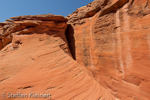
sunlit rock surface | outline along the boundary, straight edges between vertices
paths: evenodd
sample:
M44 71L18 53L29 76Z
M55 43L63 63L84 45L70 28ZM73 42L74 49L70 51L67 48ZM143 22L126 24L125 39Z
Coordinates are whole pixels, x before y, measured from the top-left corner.
M67 19L61 16L52 15L48 14L46 15L25 16L13 17L12 16L11 20L6 20L6 22L0 24L0 83L0 100L18 100L23 99L28 100L32 99L45 100L117 100L117 98L115 97L99 84L93 77L92 73L75 61L72 56L68 47L69 43L68 43L66 38L65 33L67 26ZM50 98L42 98L36 97L32 95L28 95L31 93L40 94L51 94ZM21 98L21 96L15 96L16 93L27 94L28 97ZM8 93L11 93L15 95L11 96Z
M150 22L150 0L96 0L86 6L79 8L71 14L67 16L69 25L66 34L69 39L68 40L71 44L69 45L71 52L78 63L90 70L97 81L109 91L113 94L118 98L122 100L150 100L150 40L150 26L149 22ZM90 12L93 11L93 13Z
M150 28L150 0L96 0L80 8L79 8L65 18L59 15L46 14L46 15L23 16L13 17L0 24L0 95L3 93L14 93L20 92L24 94L28 94L32 92L37 93L50 93L52 98L46 98L49 100L118 100L150 100ZM9 98L0 96L0 100L17 100L21 98ZM31 100L36 98L27 98ZM45 98L37 98L41 100Z

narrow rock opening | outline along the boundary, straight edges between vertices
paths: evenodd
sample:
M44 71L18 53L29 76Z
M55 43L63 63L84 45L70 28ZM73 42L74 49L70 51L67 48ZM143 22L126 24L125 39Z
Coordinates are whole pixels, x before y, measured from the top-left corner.
M37 26L35 26L26 26L26 28L33 28Z
M3 43L1 38L0 41L0 51L3 47Z
M66 30L66 33L65 33L68 43L69 48L71 53L74 60L76 60L76 55L75 44L74 31L73 27L69 24Z

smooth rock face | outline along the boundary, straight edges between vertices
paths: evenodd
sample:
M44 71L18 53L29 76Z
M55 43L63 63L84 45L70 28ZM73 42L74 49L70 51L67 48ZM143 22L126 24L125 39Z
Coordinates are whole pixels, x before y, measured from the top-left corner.
M70 33L74 33L73 34L74 41L68 39L68 42L74 44L69 46L76 52L74 52L74 58L83 66L84 66L91 71L94 77L100 84L106 88L113 94L118 98L122 100L150 100L150 41L150 23L149 25L150 17L150 0L95 0L94 2L87 5L78 9L78 10L67 16L68 20L68 24L70 25L67 30L68 38ZM89 16L85 16L89 11L86 9L91 9L95 12ZM99 2L98 4L94 9L92 4L95 2ZM72 32L70 28L74 29Z
M51 100L107 100L105 99L112 100L118 100L114 96L105 89L93 78L92 73L88 71L85 67L82 66L74 60L73 60L69 49L68 48L68 43L66 38L65 33L67 26L67 22L66 24L67 19L60 16L59 17L54 15L39 15L35 16L25 16L13 17L12 20L8 20L5 22L0 24L3 30L1 34L0 41L0 45L1 49L0 54L0 100L18 100L23 99L20 95L16 97L15 94L20 93L27 96L24 97L24 99L29 99L34 100L32 99L41 100L46 100L43 98L35 98L35 96L29 93L41 94L51 94L51 98L46 98L46 99ZM9 98L7 93L12 93L14 96ZM1 94L6 93L6 97L2 98ZM54 20L56 19L61 19L58 21Z

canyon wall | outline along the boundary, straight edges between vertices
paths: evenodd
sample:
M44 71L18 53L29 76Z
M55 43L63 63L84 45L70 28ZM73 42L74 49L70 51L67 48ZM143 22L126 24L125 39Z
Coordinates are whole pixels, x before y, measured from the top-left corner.
M96 0L85 6L79 8L65 18L59 15L45 14L46 15L24 16L13 17L0 24L0 100L18 100L18 98L7 98L7 93L4 98L1 94L10 92L16 94L14 93L20 92L24 94L35 93L51 93L51 98L27 98L30 99L37 99L41 100L45 99L56 100L119 100L150 100L150 33L150 0Z
M62 16L59 16L50 14L46 14L46 15L24 16L13 17L5 22L0 23L0 48L1 46L0 55L0 100L19 100L23 99L28 100L119 100L115 97L104 88L93 78L91 73L86 68L82 66L74 60L73 61L72 56L68 47L68 43L66 38L65 33L67 26L67 19ZM42 96L46 94L47 96Z
M92 72L94 78L103 86L114 95L121 100L149 100L150 98L150 38L150 23L149 25L150 19L150 0L96 0L86 6L79 8L71 14L67 16L69 25L67 29L66 34L69 43L69 47L73 56L75 60L83 66L85 66L88 70Z

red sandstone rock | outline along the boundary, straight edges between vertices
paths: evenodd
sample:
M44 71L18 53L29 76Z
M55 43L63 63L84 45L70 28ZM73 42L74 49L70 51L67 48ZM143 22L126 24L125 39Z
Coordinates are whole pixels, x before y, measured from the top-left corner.
M60 16L50 15L52 16L46 15L39 15L37 16L27 16L13 17L11 22L0 23L3 29L2 35L0 39L0 47L3 43L4 48L0 50L0 100L14 100L23 99L19 97L15 98L8 98L9 94L6 94L4 99L1 94L8 93L16 94L19 92L22 94L27 94L29 98L23 98L25 99L34 100L32 99L41 100L46 100L43 98L31 98L28 94L33 92L36 94L41 93L39 94L50 93L52 98L46 98L49 100L106 100L104 99L113 100L118 100L104 88L95 80L90 72L86 68L82 66L73 59L68 48L68 43L66 39L65 33L67 26L66 19ZM57 22L56 19L61 19Z
M44 15L31 15L23 16L13 17L9 18L15 21L26 20L24 19L29 20L35 20L48 21L62 22L66 22L67 20L67 19L60 15L46 14L42 14Z
M8 19L6 22L0 23L1 28L2 27L0 32L1 32L3 43L4 47L5 46L11 42L12 40L13 35L27 34L31 34L36 33L41 34L46 33L50 35L62 35L62 33L64 33L67 26L66 21L68 20L62 16L54 15L50 14L46 14L44 15L25 16L11 17L12 20L8 22ZM62 38L63 38L65 42L66 41L65 36L62 36Z
M150 35L149 31L150 25L150 5L149 0L96 0L86 6L79 8L71 14L67 16L67 19L62 16L58 16L49 14L45 15L25 16L12 17L11 20L6 20L6 22L0 24L0 49L2 49L0 52L0 94L10 92L16 93L17 91L24 93L34 92L51 93L53 100L66 100L70 99L79 100L104 100L106 99L111 100L115 99L114 96L121 100L149 100L150 98L150 47ZM67 26L66 21L69 25L66 31ZM71 53L75 61L71 57ZM113 97L110 93L114 95ZM70 51L68 48L69 45Z
M10 51L0 56L4 58L0 58L1 60L0 67L1 65L1 72L0 93L9 93L7 92L15 93L20 92L23 94L27 94L31 92L40 93L51 93L51 98L54 100L70 100L68 99L80 100L84 99L85 100L97 100L100 98L104 99L107 98L110 100L115 100L113 96L110 94L103 88L97 83L87 70L72 59L60 48L60 45L64 43L62 39L59 37L49 37L49 35L45 34L41 35L40 33L39 35L33 34L34 35L24 36L22 38L22 44L20 45L18 50ZM13 59L8 59L6 58L11 58L9 57L13 57ZM9 65L6 65L8 61L9 61ZM41 98L38 100L42 100Z
M84 17L86 12L88 12L87 8L90 9L90 6L87 6L80 8L72 14L67 16L68 20L68 24L70 24L70 27L68 27L67 36L71 33L74 37L74 41L67 39L74 45L69 45L72 49L74 46L74 58L83 66L84 66L91 71L94 77L100 84L106 88L113 94L118 98L122 100L149 100L150 98L150 56L150 37L149 30L150 26L149 22L150 18L150 5L149 0L107 0L97 0L102 3L98 3L101 4L94 9L100 9L90 16ZM83 16L79 18L79 16L84 10ZM73 31L69 28L72 27ZM96 0L93 2L98 2ZM92 3L88 4L91 5Z

